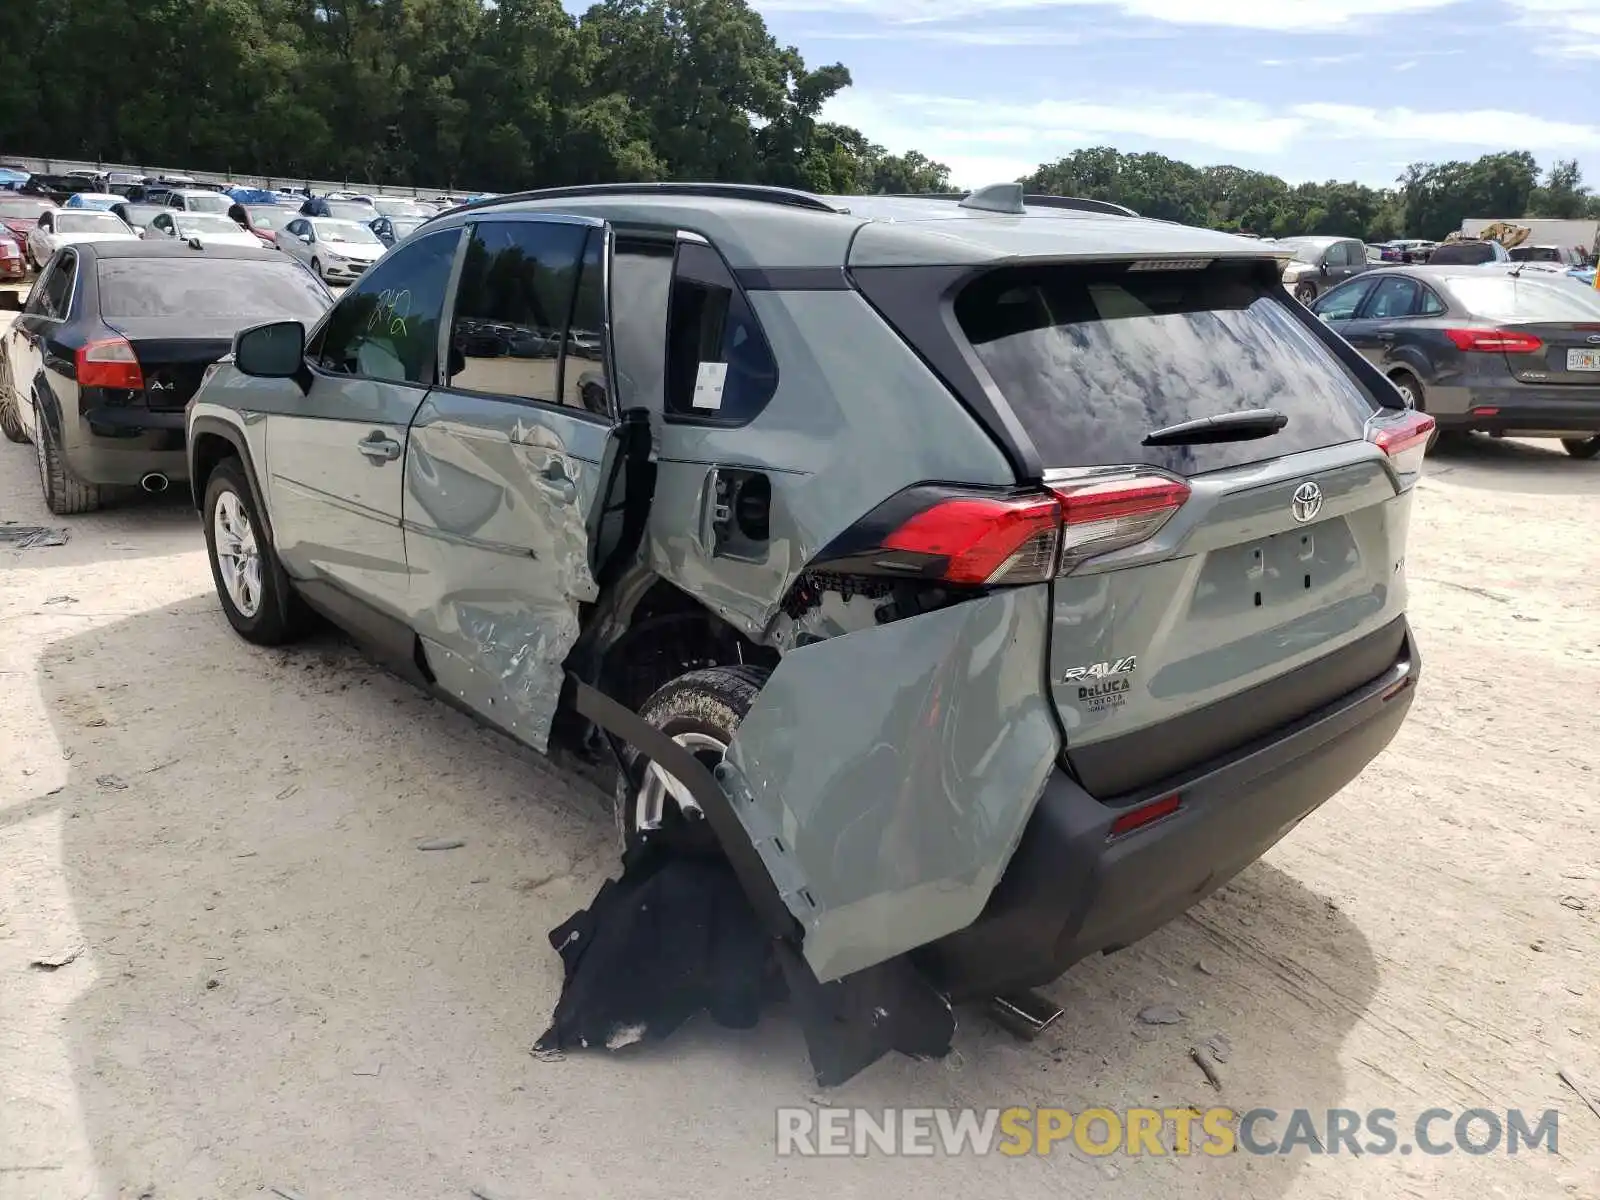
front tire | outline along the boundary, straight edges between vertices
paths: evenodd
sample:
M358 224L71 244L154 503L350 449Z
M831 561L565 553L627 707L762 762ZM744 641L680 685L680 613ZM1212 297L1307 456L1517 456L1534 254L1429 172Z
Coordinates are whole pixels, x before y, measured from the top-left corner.
M770 674L766 669L746 666L722 666L686 672L657 690L644 705L639 715L648 723L676 741L711 769L721 761L736 731ZM678 782L630 746L625 749L615 791L615 810L625 850L649 839L679 853L718 854L720 850L712 827Z
M1571 457L1581 460L1590 460L1600 456L1600 435L1584 438L1572 438L1562 439L1562 446Z
M43 496L50 513L57 515L78 515L95 511L101 506L102 496L100 487L77 480L70 472L48 425L35 404L34 413L36 458Z
M306 625L304 610L266 535L250 485L238 458L229 458L214 468L208 480L203 505L205 541L215 585L226 618L240 636L256 645L280 645L298 639Z
M1297 285L1294 291L1295 298L1304 305L1308 305L1316 299L1318 292L1316 285L1309 282L1304 282Z

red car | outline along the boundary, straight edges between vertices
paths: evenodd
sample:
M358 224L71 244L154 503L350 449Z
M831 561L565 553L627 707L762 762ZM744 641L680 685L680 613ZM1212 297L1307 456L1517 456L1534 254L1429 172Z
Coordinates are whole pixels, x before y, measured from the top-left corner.
M27 267L20 240L7 230L0 226L0 281L18 280L26 277Z
M25 242L28 232L36 225L41 212L60 207L46 197L21 195L13 193L0 193L0 229L7 232L20 242Z

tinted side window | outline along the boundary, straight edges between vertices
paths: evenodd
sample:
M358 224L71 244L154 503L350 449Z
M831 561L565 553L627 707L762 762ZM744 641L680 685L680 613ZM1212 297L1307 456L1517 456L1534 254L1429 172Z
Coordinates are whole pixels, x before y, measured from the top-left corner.
M1373 279L1362 278L1354 282L1333 288L1313 305L1313 311L1325 320L1351 320L1362 301L1373 287Z
M40 315L63 319L67 317L76 270L76 255L69 250L60 255L51 274L42 291Z
M448 384L457 388L549 403L564 403L561 369L562 346L572 319L589 227L581 224L534 221L485 222L473 227L463 266L451 331L452 360Z
M606 323L604 276L606 236L603 230L591 229L585 246L564 351L562 369L562 403L570 407L581 407L598 414L607 414L611 407L604 362L604 334Z
M1410 315L1417 301L1417 285L1410 279L1390 276L1380 280L1369 303L1365 316L1375 319L1391 319Z
M324 371L390 381L427 385L433 384L443 304L460 232L451 228L407 246L381 262L354 284L336 305L320 335L313 357Z
M1421 291L1421 300L1419 310L1419 314L1423 316L1430 316L1441 315L1445 313L1446 307L1440 297L1430 289L1423 287Z
M708 245L682 241L678 248L668 328L668 349L665 409L669 415L731 423L749 421L768 403L777 387L777 365L747 299L719 254Z

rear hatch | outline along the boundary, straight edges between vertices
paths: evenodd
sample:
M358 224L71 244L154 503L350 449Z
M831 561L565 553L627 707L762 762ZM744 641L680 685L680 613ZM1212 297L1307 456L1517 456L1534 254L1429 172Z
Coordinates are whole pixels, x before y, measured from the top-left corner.
M1381 674L1395 662L1405 637L1403 563L1410 486L1422 453L1400 474L1371 438L1375 424L1414 418L1381 405L1310 325L1291 310L1271 270L1249 262L1160 262L1002 266L970 281L954 299L953 316L982 368L1033 440L1066 514L1062 571L1053 584L1054 615L1048 681L1066 736L1067 764L1090 792L1106 800L1134 796L1282 729ZM1287 420L1269 435L1197 444L1145 445L1147 434L1193 420L1270 409Z

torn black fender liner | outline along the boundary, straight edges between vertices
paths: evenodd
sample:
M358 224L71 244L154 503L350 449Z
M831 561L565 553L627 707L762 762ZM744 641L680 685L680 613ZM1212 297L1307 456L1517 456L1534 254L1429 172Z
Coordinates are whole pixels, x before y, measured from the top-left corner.
M664 1037L702 1009L724 1026L745 1028L757 1023L763 1005L789 995L801 1024L818 1084L840 1084L892 1050L918 1057L941 1057L949 1051L956 1024L950 1004L903 956L823 985L800 953L803 931L753 848L726 792L698 759L637 714L573 676L575 709L615 739L632 745L687 787L716 834L725 858L672 854L647 841L624 854L622 878L604 883L591 904L551 932L550 941L563 958L565 978L551 1026L535 1046L540 1050L611 1048Z

